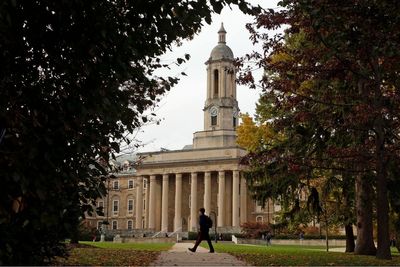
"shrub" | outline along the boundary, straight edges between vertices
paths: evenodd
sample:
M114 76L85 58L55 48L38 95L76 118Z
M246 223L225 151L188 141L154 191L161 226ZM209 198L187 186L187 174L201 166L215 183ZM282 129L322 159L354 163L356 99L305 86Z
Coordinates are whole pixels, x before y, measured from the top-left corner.
M189 232L188 235L188 240L196 240L197 236L197 232Z
M304 232L304 235L319 236L320 232L320 228L318 227L312 226L308 226L303 228L300 230Z
M78 237L80 241L91 241L93 240L93 236L96 235L96 240L99 240L100 238L100 234L98 230L94 227L91 227L87 225L82 223L79 227L78 232Z
M271 226L269 224L257 222L247 222L241 225L242 229L243 236L246 238L259 238L263 235L270 231L271 233L272 229Z

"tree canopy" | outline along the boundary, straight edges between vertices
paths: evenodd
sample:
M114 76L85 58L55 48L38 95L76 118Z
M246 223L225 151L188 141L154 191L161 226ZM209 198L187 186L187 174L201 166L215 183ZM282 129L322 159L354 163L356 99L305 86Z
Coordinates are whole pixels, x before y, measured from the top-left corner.
M87 0L55 1L43 0L31 1L5 0L0 3L0 163L2 183L0 191L0 264L13 265L39 265L49 263L53 256L63 254L63 240L71 235L85 211L90 211L92 200L105 193L102 176L106 175L105 167L98 162L106 163L117 152L121 141L130 142L126 134L150 119L142 113L156 104L160 97L179 81L177 77L154 77L153 72L159 68L166 67L160 60L160 56L175 45L199 32L204 23L211 23L211 12L219 12L227 4L238 5L243 12L251 12L250 6L244 0L174 1L157 0L151 1ZM177 59L178 65L189 59L189 55Z
M280 2L282 9L275 10L271 9L259 15L255 24L248 26L255 42L263 42L264 55L256 54L250 55L266 71L260 85L264 88L265 110L269 112L274 130L284 134L286 143L251 157L258 169L264 162L266 166L276 165L279 161L291 171L288 176L312 178L315 170L322 170L348 178L356 176L361 184L369 186L376 185L376 200L378 231L377 258L390 258L388 218L389 210L387 183L391 176L390 164L398 161L399 105L399 44L399 5L394 1L383 0L375 1L324 1L304 0L293 1L285 0ZM248 72L242 76L242 81L254 87L254 80ZM285 31L271 36L263 30L272 30L285 26ZM375 195L366 196L366 190L363 195L371 203ZM365 222L358 221L360 226ZM359 190L366 187L360 185Z

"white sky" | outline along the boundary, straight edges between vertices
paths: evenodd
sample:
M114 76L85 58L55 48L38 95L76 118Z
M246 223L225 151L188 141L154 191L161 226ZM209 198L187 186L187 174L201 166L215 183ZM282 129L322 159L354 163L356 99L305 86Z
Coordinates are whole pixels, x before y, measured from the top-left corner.
M228 7L225 7L220 15L214 13L211 25L205 24L199 34L189 41L185 41L182 46L174 48L172 52L163 57L164 63L169 63L178 57L182 57L186 53L191 55L190 60L179 67L163 74L166 75L175 76L184 71L188 76L180 76L180 81L162 100L155 112L161 121L159 125L149 125L142 128L136 137L147 145L138 149L138 152L157 151L162 147L171 150L182 149L184 145L192 144L193 133L199 131L203 130L203 109L206 98L206 65L204 64L208 59L213 48L217 45L218 37L218 31L222 21L227 32L226 39L226 43L232 50L235 57L240 57L254 50L261 50L254 47L249 39L249 33L245 28L245 24L253 21L253 17L244 15L234 6L231 11ZM254 114L255 109L255 105L258 99L260 91L253 90L243 86L237 86L237 98L241 112L244 113ZM258 4L265 8L276 8L278 0L249 0L253 4Z

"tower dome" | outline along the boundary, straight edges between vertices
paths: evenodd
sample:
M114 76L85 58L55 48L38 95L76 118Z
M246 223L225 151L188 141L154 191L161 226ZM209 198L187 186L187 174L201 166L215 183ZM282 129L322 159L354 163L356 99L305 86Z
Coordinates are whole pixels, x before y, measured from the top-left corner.
M223 26L223 23L221 23L221 27L219 31L218 32L219 36L219 40L218 45L213 48L210 55L210 60L214 60L227 59L233 60L234 56L232 51L230 47L226 45L225 36L226 36L226 32Z

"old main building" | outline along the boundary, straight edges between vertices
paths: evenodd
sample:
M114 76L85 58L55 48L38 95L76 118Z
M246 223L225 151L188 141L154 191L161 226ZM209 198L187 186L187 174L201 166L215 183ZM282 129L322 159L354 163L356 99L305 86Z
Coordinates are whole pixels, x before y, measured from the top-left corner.
M144 228L150 233L162 232L185 232L197 230L198 209L203 206L215 221L220 232L240 232L240 224L249 221L260 221L269 222L275 209L280 208L269 204L264 210L252 200L248 191L245 180L241 175L240 159L247 152L237 146L235 129L238 122L239 107L236 98L236 85L235 81L236 73L233 52L226 44L226 32L222 24L218 34L218 44L212 49L211 54L206 63L207 67L207 97L204 108L204 130L194 133L193 144L176 151L162 151L140 154L141 161L133 172L129 172L129 165L112 180L108 196L98 201L98 206L103 206L105 210L105 217L92 217L88 218L92 225L100 227L102 220L110 221L110 229L119 229L136 230L143 233Z

